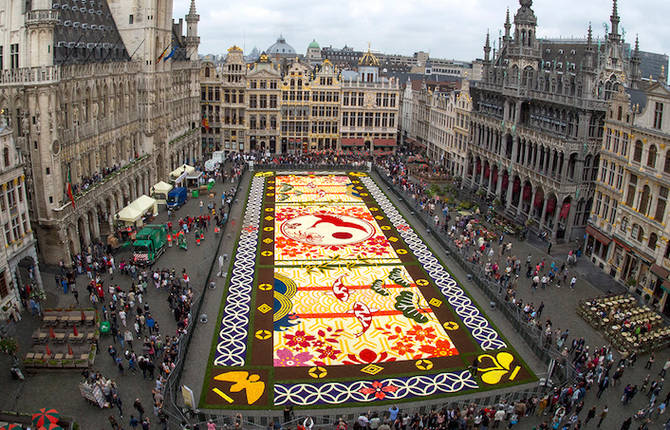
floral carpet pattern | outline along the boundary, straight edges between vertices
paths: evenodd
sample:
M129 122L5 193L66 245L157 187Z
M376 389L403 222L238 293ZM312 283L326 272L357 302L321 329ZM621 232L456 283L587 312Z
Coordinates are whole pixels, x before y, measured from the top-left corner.
M221 307L221 326L216 335L200 403L203 408L279 408L288 404L305 407L419 399L432 396L532 382L535 376L422 241L377 186L365 173L298 174L263 172L255 174L228 289Z

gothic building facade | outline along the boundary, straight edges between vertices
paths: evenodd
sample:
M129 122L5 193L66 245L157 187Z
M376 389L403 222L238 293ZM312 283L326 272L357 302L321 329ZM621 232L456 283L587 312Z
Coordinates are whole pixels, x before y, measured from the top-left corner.
M521 0L512 25L508 10L499 49L491 54L491 43L488 34L486 39L482 79L472 83L473 110L471 114L472 138L467 156L466 183L485 192L497 201L507 216L557 240L571 240L582 238L592 205L599 164L604 121L609 101L619 88L640 85L639 59L627 55L619 27L620 20L615 0L610 18L609 33L603 42L594 40L590 26L586 40L541 40L537 38L537 19L532 8L532 0Z
M199 157L200 147L198 21L194 0L186 17L186 35L183 28L184 21L172 22L172 0L105 0L84 5L75 0L52 1L36 0L31 2L9 2L6 23L0 30L0 43L5 52L11 52L11 60L0 64L0 105L13 132L16 145L26 163L26 181L31 215L43 261L54 265L63 260L68 265L73 256L113 230L113 215L131 201L149 191L152 184L166 177L170 169ZM72 185L73 202L66 192L68 183Z

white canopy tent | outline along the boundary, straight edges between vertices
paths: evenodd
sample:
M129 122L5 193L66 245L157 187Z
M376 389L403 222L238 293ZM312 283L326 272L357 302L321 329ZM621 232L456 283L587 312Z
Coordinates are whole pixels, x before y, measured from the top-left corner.
M168 193L174 188L172 185L162 181L160 181L154 185L151 189L152 198L156 199L157 204L166 204L167 200Z
M139 220L141 226L141 219L146 212L151 211L154 216L158 214L157 205L157 201L154 199L145 195L144 194L124 208L116 214L116 220L131 224L136 224Z
M170 182L176 186L190 175L194 175L196 171L195 167L184 164L170 173L169 178L170 176Z

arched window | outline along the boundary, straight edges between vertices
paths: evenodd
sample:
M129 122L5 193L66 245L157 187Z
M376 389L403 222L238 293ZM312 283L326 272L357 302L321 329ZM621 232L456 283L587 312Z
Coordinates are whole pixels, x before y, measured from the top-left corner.
M208 66L205 70L205 77L210 77L210 69Z
M9 148L5 147L3 150L3 153L4 167L9 167L10 165L10 159L9 152Z
M647 246L652 250L655 250L656 245L658 238L656 234L655 233L651 233L649 238Z
M620 226L620 230L625 233L628 227L629 221L627 217L623 217Z
M670 152L669 150L666 154L664 166L664 172L670 174Z
M636 241L641 242L644 236L644 232L642 228L637 224L633 224L631 232L631 237L636 240Z
M641 162L642 157L643 145L641 141L637 140L635 144L634 151L633 161L640 162Z
M622 108L620 105L618 108L617 120L620 121L622 120Z
M656 163L657 150L655 145L651 145L649 149L647 164L648 167L654 168Z

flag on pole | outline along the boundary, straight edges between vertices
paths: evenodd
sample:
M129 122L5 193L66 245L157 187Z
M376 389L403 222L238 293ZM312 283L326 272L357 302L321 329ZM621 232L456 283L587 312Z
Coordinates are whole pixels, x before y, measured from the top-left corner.
M161 61L170 47L170 45L168 45L162 52L160 56L157 58L156 63L157 64Z
M75 207L75 203L72 191L71 176L70 166L69 168L68 166L67 186L67 194L72 204L73 210Z
M202 128L203 126L206 130L207 132L210 129L208 121L206 114L202 119Z
M176 52L177 48L178 47L173 47L171 51L164 59L164 61L166 61L174 56Z

